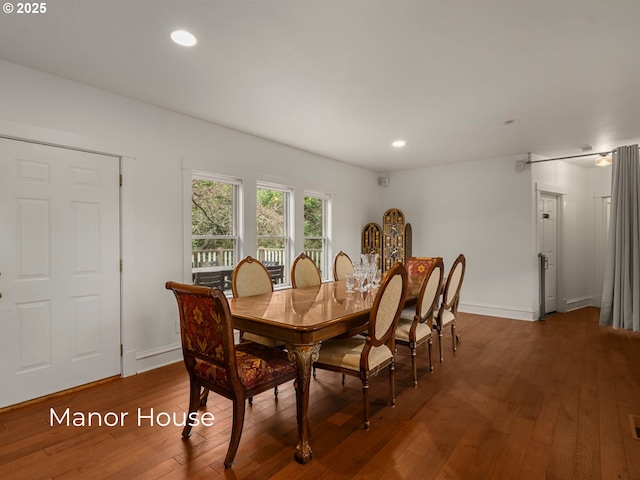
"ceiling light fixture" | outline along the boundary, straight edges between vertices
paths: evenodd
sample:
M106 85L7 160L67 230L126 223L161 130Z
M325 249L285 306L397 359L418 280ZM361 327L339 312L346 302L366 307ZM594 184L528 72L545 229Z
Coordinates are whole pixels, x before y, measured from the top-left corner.
M187 47L193 46L197 44L197 40L195 36L189 32L185 30L176 30L171 33L171 38L176 44Z
M601 167L603 167L608 166L612 164L612 159L610 155L610 154L603 153L598 156L595 161L595 165Z
M400 148L404 147L406 144L407 143L403 140L397 140L392 143L392 145L393 147Z

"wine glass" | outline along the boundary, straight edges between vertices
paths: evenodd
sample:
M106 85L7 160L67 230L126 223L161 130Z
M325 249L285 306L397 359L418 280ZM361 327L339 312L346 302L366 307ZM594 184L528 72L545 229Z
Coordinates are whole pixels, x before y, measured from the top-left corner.
M366 270L365 270L363 265L361 264L357 264L355 265L354 266L354 276L357 283L358 284L356 290L361 291L363 291L363 287L364 281L366 277Z
M376 265L372 263L369 263L366 268L366 272L367 288L370 289L374 288L373 278L377 269Z
M354 274L347 274L345 277L346 292L350 293L354 291L353 289L355 282L355 278Z
M377 265L375 265L374 268L374 272L372 280L373 284L373 288L378 288L379 285L382 277L381 269L377 269Z

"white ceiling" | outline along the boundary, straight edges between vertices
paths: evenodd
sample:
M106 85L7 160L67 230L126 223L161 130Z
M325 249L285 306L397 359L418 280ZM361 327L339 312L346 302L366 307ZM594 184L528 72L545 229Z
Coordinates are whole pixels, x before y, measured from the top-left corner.
M637 142L640 137L640 0L135 0L51 0L44 14L0 14L0 58L30 67L379 172L532 152L547 156L578 155L585 144L597 151ZM176 28L188 29L199 38L196 48L179 47L169 40L169 33ZM398 137L408 142L401 150L389 146Z

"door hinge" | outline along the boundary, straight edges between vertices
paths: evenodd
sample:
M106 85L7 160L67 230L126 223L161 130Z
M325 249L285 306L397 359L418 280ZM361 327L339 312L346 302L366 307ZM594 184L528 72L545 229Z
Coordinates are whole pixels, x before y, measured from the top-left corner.
M122 187L123 183L123 177L121 173L119 176L119 186Z
M120 348L120 355L123 356L123 346L121 343Z
M123 261L121 260L120 259L119 264L120 272L124 271L123 270Z

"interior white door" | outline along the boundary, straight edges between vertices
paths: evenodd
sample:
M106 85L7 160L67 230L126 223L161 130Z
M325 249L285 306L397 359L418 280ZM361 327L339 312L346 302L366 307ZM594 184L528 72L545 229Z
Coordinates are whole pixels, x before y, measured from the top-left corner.
M119 158L0 138L0 306L0 403L0 407L10 405L115 375L120 373L119 168Z
M558 217L557 212L558 200L556 196L541 193L539 201L539 209L538 214L542 245L541 246L541 251L547 258L545 274L545 313L555 312L557 309L557 224Z

